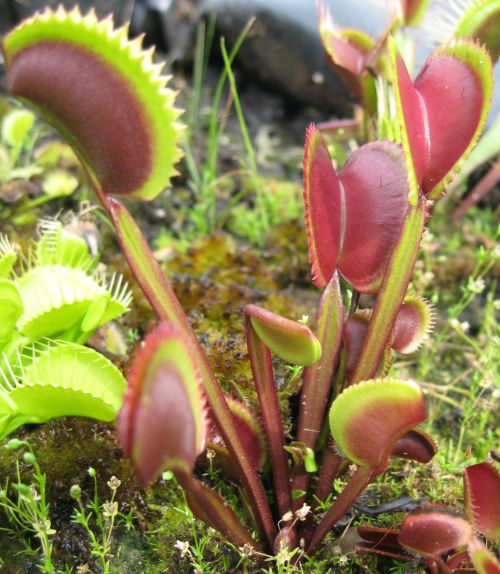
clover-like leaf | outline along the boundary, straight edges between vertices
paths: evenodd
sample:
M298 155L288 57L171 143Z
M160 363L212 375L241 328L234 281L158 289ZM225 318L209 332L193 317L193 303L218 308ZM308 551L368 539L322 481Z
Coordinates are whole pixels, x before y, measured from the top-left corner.
M245 314L249 317L253 328L264 344L273 352L288 363L305 366L315 363L321 357L321 345L316 337L306 325L280 316L257 305L249 304L244 307Z
M405 517L398 539L399 543L405 548L415 553L434 558L438 558L442 555L458 547L467 545L473 536L472 528L467 521L460 517L452 514L444 508L433 507Z
M144 199L154 199L168 184L170 179L176 172L174 166L182 154L177 146L181 127L177 120L180 114L174 105L175 92L166 87L168 78L161 75L162 65L153 64L152 51L142 51L141 38L133 41L127 40L127 28L114 29L111 18L99 21L93 11L83 16L77 7L69 12L60 7L55 11L48 9L23 22L5 37L2 44L6 65L8 87L12 95L30 103L63 133L74 148L85 167L94 185L106 193L132 196Z
M394 42L389 42L400 128L401 141L406 152L410 156L416 182L431 199L437 199L444 191L477 141L485 123L490 104L493 83L491 61L487 51L482 47L469 41L462 40L439 48L430 55L413 83L402 58L397 52ZM450 116L454 120L450 125Z
M384 469L396 442L409 431L426 419L425 401L420 387L412 381L402 381L388 378L366 381L348 387L333 402L329 415L330 429L336 443L345 456L358 465L378 469Z
M0 279L0 350L9 342L14 331L17 322L23 311L23 304L18 290L16 286L13 282L6 279Z
M479 464L469 466L464 469L464 501L465 509L469 518L476 528L476 529L493 542L500 540L500 476L491 463L486 461Z
M172 324L162 323L149 335L135 360L128 378L128 387L124 404L117 421L122 446L125 453L130 456L142 484L147 487L162 470L169 469L183 473L190 473L198 456L204 448L207 427L205 399L201 384L201 378L193 358L193 353L187 340Z
M15 361L0 371L0 403L9 408L6 415L0 405L0 438L5 437L21 425L27 423L41 423L57 417L68 416L83 416L111 422L115 418L122 403L126 383L122 374L108 359L91 349L73 343L57 342L46 340L23 348Z
M404 354L408 354L417 350L432 327L434 322L434 316L432 307L424 298L412 295L406 297L398 312L393 328L393 333L392 348L399 353Z
M361 293L373 293L378 290L407 209L408 188L405 160L401 149L397 144L386 142L373 142L360 147L351 156L337 176L326 147L317 128L313 124L307 131L304 161L304 195L306 226L308 232L309 252L314 282L319 288L326 285L337 265L341 274Z

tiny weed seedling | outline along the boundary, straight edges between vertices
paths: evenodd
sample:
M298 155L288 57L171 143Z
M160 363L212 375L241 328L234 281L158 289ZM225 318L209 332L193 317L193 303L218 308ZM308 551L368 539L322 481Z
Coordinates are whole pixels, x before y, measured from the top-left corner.
M24 535L26 531L30 533L38 539L42 558L40 566L41 571L47 574L55 574L56 571L52 561L52 544L51 537L56 533L51 524L46 492L46 475L42 472L32 449L27 442L12 438L5 447L11 450L23 449L23 462L33 468L32 483L28 485L23 482L20 471L19 458L16 463L17 479L14 483L5 482L0 491L0 506L9 518L10 529L1 529L11 534L15 533ZM35 552L23 535L22 540L26 547L25 551L28 553ZM9 489L15 492L14 497L9 497Z
M423 391L415 382L388 375L393 352L409 353L417 348L432 322L428 303L407 293L425 225L434 202L440 198L483 130L492 90L491 63L487 50L473 41L457 40L436 50L413 81L391 35L387 41L388 96L395 116L386 123L385 140L371 142L355 150L337 173L319 129L313 125L307 131L304 164L304 198L313 282L323 293L316 315L315 330L252 304L244 308L249 356L261 414L225 395L169 283L154 258L138 226L119 198L155 199L174 174L180 154L177 145L182 130L167 79L138 41L128 41L125 28L114 30L111 21L61 9L48 10L22 23L3 40L10 93L32 104L68 137L80 158L98 198L110 218L127 261L161 322L146 339L130 371L126 397L118 418L120 440L144 487L166 470L174 474L194 515L224 535L244 556L259 560L272 554L275 565L285 568L313 553L365 489L396 457L423 463L433 458L437 445L418 426L428 418ZM293 443L286 437L276 388L273 357L302 368L302 384ZM196 461L208 446L224 473L240 483L249 515L245 519L194 473ZM371 75L364 75L365 49L347 52L353 83L369 106ZM377 299L372 309L357 310L359 294L373 295ZM330 504L325 503L341 476L345 485ZM479 574L489 572L479 559L474 567ZM275 488L270 497L261 475Z
M82 499L82 490L78 484L73 485L70 490L70 495L77 503L77 507L74 512L72 521L83 528L89 540L91 554L97 558L103 574L109 574L113 556L112 552L113 532L117 518L123 520L125 524L130 525L131 515L125 515L119 511L118 503L115 498L121 482L116 476L112 476L106 483L112 495L102 505L99 500L96 470L90 467L87 472L93 483L93 494L89 502L85 504Z
M106 358L83 344L99 326L123 314L128 308L132 296L120 277L114 275L110 282L95 268L97 261L90 255L86 242L81 238L65 231L58 221L44 221L41 226L40 238L29 253L28 262L19 273L13 272L18 254L6 237L0 236L0 438L5 437L21 425L30 422L43 422L55 417L71 415L89 416L106 421L113 420L122 403L125 381L119 370Z
M9 535L18 535L24 547L23 552L30 555L40 555L39 569L46 574L57 574L64 572L57 568L53 557L52 538L57 532L52 526L47 498L47 475L42 471L30 443L12 438L4 447L10 450L20 452L16 465L16 481L3 484L0 490L0 507L8 517L10 528L0 528ZM96 471L90 467L87 472L92 479L93 491L89 501L85 503L85 495L77 483L72 486L68 495L77 503L72 521L82 527L88 539L90 551L103 574L109 574L113 556L112 551L114 531L118 522L130 528L133 513L125 514L119 510L116 494L122 482L115 475L106 482L110 492L109 498L103 503L99 501ZM26 478L21 477L20 459L31 472L31 482L27 485ZM37 547L33 549L31 541L26 537L26 532L38 541ZM90 567L85 571L85 565L80 565L76 571L89 572ZM65 572L74 570L66 567Z

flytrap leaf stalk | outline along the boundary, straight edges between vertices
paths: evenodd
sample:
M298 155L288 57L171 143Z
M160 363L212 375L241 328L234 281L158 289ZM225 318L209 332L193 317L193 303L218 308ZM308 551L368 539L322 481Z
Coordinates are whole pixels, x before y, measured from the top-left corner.
M433 318L426 303L416 296L405 297L432 200L438 198L483 129L491 92L491 61L481 46L462 40L435 51L413 83L393 41L389 38L388 61L395 115L390 128L395 140L371 142L356 150L337 174L318 127L308 128L304 164L304 196L310 259L315 286L324 289L316 315L316 331L254 305L245 306L248 348L261 414L224 394L169 283L152 254L138 226L119 198L153 199L168 185L180 155L177 145L182 128L167 79L138 41L128 41L126 28L114 30L110 19L98 21L92 12L83 17L77 8L69 12L48 10L24 22L3 40L10 93L35 107L68 138L82 162L98 198L113 223L122 251L161 323L147 338L131 370L127 395L117 423L123 447L132 460L142 484L147 487L162 470L170 469L184 488L193 513L247 552L314 551L369 483L387 468L394 456L428 463L437 449L431 438L417 428L427 418L423 392L415 382L386 377L393 350L410 353L417 348ZM219 495L194 477L195 462L208 445L216 453L215 460L232 478L242 483L251 510L244 523ZM304 368L295 441L285 434L271 355ZM334 478L344 475L348 483L319 521L309 508L315 494L316 507L330 495ZM260 476L267 453L276 495L269 499ZM356 310L357 293L377 295L373 310ZM343 305L351 294L350 312ZM449 118L449 109L457 110L457 117ZM317 459L320 469L311 481ZM351 288L341 287L341 275Z

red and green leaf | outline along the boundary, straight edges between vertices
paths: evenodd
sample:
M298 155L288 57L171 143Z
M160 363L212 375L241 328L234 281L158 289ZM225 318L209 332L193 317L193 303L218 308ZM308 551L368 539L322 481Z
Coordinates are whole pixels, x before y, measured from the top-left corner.
M338 177L333 167L329 152L319 130L315 125L311 124L307 129L303 167L303 190L305 210L306 229L308 237L309 249L309 257L312 269L313 282L319 288L323 288L327 285L337 266L338 254L340 249L342 228L345 224L345 210Z
M336 25L327 6L322 2L318 2L318 26L321 40L326 53L331 64L335 67L339 67L345 70L355 77L359 77L364 70L365 58L366 54L373 48L375 43L373 39L358 30L345 30Z
M357 532L362 540L356 544L356 549L360 551L373 553L391 557L398 559L410 560L411 556L402 548L398 541L399 530L376 527L369 525L362 525L357 527Z
M391 456L399 458L403 458L416 461L423 463L428 463L434 456L438 450L436 442L426 433L418 429L413 429L397 440L391 452Z
M310 126L307 133L304 163L304 196L306 220L309 242L309 251L314 281L318 287L325 287L336 267L355 289L363 293L372 293L378 290L393 248L398 237L407 207L408 190L405 161L400 146L387 142L375 142L364 145L353 153L337 177L326 147L316 126Z
M206 434L206 407L201 385L201 379L193 359L189 344L172 324L163 323L149 335L135 360L128 379L128 387L123 407L117 421L122 446L125 453L130 456L142 484L147 487L161 471L168 469L190 472L204 447Z
M293 364L306 366L315 363L321 356L321 344L309 328L305 325L280 316L255 304L245 305L244 312L250 319L253 328L263 343L273 352L286 362Z
M476 529L492 542L500 541L500 476L492 464L486 461L485 462L464 468L464 502L466 513Z
M406 25L413 26L417 26L420 22L428 6L430 0L401 0L401 4L403 15L403 20Z
M500 574L500 563L490 551L478 539L474 538L469 543L467 549L477 574Z
M342 237L338 266L341 273L357 290L363 293L373 293L377 291L384 275L387 264L400 231L407 207L407 181L405 161L401 149L398 145L387 142L372 142L361 147L354 152L339 173L339 178L345 198L345 227Z
M433 313L431 305L426 300L421 297L415 296L407 296L404 302L399 309L393 329L393 333L392 348L399 353L404 354L412 353L417 350L433 325Z
M467 4L466 8L456 27L454 35L455 38L469 38L477 41L484 45L489 52L493 61L497 61L500 56L500 36L499 32L500 20L500 0L475 0Z
M329 415L331 433L337 445L345 456L358 465L382 470L386 465L396 442L409 431L426 419L426 408L423 394L419 386L411 381L401 381L388 378L361 382L346 389L333 402Z
M226 396L226 400L232 415L233 421L244 447L245 452L249 459L253 467L259 470L263 467L266 456L266 444L261 424L258 417L254 411L240 401L230 396ZM216 428L214 428L207 441L207 449L212 449L215 453L214 463L222 467L226 474L234 478L239 478L238 473L238 469L235 465L223 441Z
M483 129L490 104L493 83L491 60L485 48L468 41L459 41L437 49L427 60L414 82L410 78L403 60L397 50L393 41L389 43L402 146L408 157L412 198L417 194L416 185L421 186L425 194L432 200L440 197L476 143Z
M404 520L398 539L401 545L408 550L424 556L436 558L458 547L467 545L473 536L472 528L467 521L440 508L433 508L407 516Z
M169 184L170 179L176 172L174 166L181 156L178 144L181 128L177 120L180 114L174 105L175 93L166 87L168 78L161 75L162 66L153 64L151 51L142 51L140 39L133 41L127 40L127 28L114 29L110 18L99 21L92 11L83 17L77 7L68 13L61 6L55 11L48 9L23 22L5 37L2 44L6 64L8 88L13 95L31 104L63 133L76 151L95 186L107 193L153 199Z

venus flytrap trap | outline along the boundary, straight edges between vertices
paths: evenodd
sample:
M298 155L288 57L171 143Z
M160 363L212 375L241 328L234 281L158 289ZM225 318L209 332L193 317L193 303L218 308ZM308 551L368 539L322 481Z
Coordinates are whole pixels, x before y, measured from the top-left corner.
M483 130L491 93L491 62L484 47L461 39L435 50L413 82L391 36L377 45L357 35L345 35L333 45L366 101L377 104L371 71L376 62L388 83L384 88L396 117L387 119L386 133L394 141L374 141L356 149L337 174L319 129L313 125L307 130L304 163L304 198L310 259L314 284L323 291L316 315L315 331L254 304L244 307L249 355L260 413L224 394L178 300L132 216L117 196L153 200L169 182L180 154L176 145L182 130L173 96L151 54L141 50L140 41L128 41L125 29L114 30L110 20L98 21L93 13L59 10L39 13L10 33L2 43L11 93L34 106L68 138L80 158L98 198L116 230L118 241L136 278L161 322L148 336L131 369L127 394L117 422L123 450L130 457L144 488L166 469L174 474L194 515L219 531L246 556L259 558L273 551L277 564L288 564L316 550L370 482L386 470L394 456L427 463L437 450L433 440L417 427L427 419L423 392L415 382L387 376L393 350L405 354L416 350L433 320L427 303L407 292L431 204L438 200ZM242 486L249 513L244 518L196 476L195 462L208 447L211 457ZM276 386L273 358L303 367L298 419L290 437L285 432ZM107 316L100 303L76 323L75 336L81 336ZM404 20L417 20L423 3L405 3ZM377 296L373 309L356 310L360 293ZM333 483L352 466L344 487L330 505ZM274 486L274 501L267 494L261 475ZM381 62L379 51L386 42L389 50Z
M83 239L65 231L58 221L45 221L41 224L40 238L29 252L27 264L18 272L12 272L18 255L7 239L2 235L0 246L0 297L1 305L0 352L0 437L5 437L23 424L44 422L56 417L73 415L88 416L107 421L113 420L121 406L125 387L125 380L117 368L106 358L95 351L82 345L99 326L123 314L128 308L132 296L120 277L114 275L110 281L95 269L97 261L92 257Z

